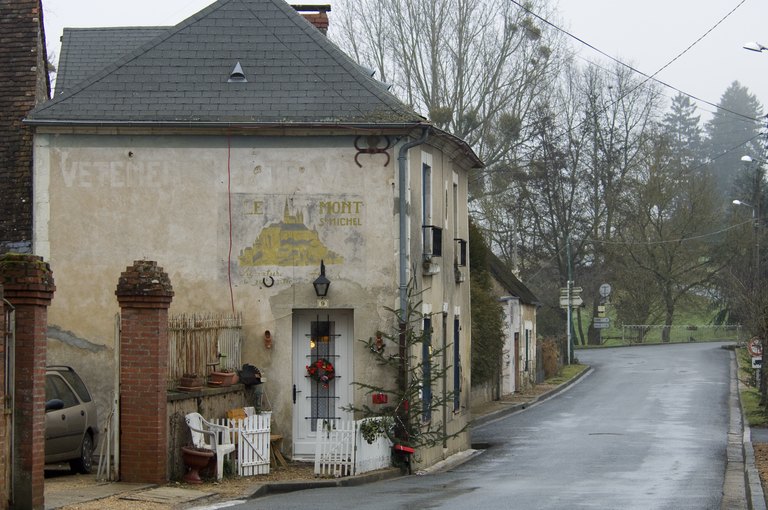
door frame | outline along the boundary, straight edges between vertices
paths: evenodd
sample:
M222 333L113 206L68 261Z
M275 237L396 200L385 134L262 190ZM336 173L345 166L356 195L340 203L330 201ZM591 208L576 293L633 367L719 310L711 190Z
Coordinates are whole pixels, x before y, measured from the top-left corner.
M354 389L351 384L354 379L354 311L350 309L297 309L293 311L292 326L292 383L293 387L292 430L292 450L294 459L303 460L314 459L315 432L311 432L311 427L304 421L311 410L306 402L306 394L311 391L311 382L305 374L310 352L307 327L313 321L326 318L335 323L336 343L334 369L335 378L333 382L336 394L340 397L336 404L336 415L341 420L353 420L353 413L339 409L352 404L354 397Z

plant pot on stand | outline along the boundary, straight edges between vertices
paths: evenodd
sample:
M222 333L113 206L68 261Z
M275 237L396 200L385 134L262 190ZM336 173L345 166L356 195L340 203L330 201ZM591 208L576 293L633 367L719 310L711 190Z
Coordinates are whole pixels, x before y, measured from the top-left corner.
M215 453L214 451L205 449L186 446L181 447L183 461L188 468L188 472L184 475L183 480L188 483L193 484L200 484L202 481L199 475L199 471L207 466Z

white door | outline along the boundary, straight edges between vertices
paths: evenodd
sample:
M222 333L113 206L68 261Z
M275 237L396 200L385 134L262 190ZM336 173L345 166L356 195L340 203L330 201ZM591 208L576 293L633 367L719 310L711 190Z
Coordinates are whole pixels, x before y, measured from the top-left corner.
M293 312L293 370L294 390L293 435L293 452L295 460L314 458L317 421L322 420L323 425L332 428L341 420L352 420L352 413L341 409L351 404L352 389L350 385L352 381L353 332L352 310L302 310ZM328 363L333 367L330 373Z

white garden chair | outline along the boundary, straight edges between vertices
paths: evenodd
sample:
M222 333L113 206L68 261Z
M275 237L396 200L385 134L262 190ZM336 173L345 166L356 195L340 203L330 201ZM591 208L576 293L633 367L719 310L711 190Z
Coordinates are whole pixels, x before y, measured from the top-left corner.
M216 475L218 480L221 480L223 476L223 469L224 457L234 451L236 446L232 441L231 435L232 430L228 427L209 422L203 418L200 414L195 412L187 414L185 418L187 424L191 432L192 442L195 447L211 450L216 453L217 464Z

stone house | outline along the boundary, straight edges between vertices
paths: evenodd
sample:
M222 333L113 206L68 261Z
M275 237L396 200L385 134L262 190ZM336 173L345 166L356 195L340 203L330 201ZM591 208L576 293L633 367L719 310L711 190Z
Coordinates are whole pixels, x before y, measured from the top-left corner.
M450 435L465 428L469 419L470 304L467 259L467 173L482 163L463 141L440 130L395 97L283 0L220 0L174 27L65 29L55 98L28 114L25 124L34 130L34 253L49 261L56 275L57 295L49 310L48 361L73 365L96 391L102 417L107 415L113 382L116 302L115 282L134 260L155 260L169 276L175 294L169 312L240 312L244 318L243 361L258 366L264 374L274 422L285 438L284 451L298 460L312 457L317 419L331 421L355 417L344 406L370 404L372 397L352 382L393 382L395 375L377 365L363 341L398 327L392 310L403 309L411 286L419 291L426 336L433 345L450 346L444 360L451 373L433 392L457 392L442 412L431 413L431 425ZM469 447L469 435L464 431L442 445L419 453L419 462L425 466ZM308 377L307 365L320 358L332 360L336 376L326 389ZM317 296L313 286L322 269L331 286L326 297ZM327 26L326 10L319 9L311 21ZM398 345L384 345L388 352L397 353Z
M501 375L499 383L500 394L514 393L541 381L537 381L537 367L539 363L537 352L537 338L536 325L537 309L540 303L536 297L503 263L497 256L489 254L489 266L493 281L494 293L502 304L504 315L504 326L505 334Z

